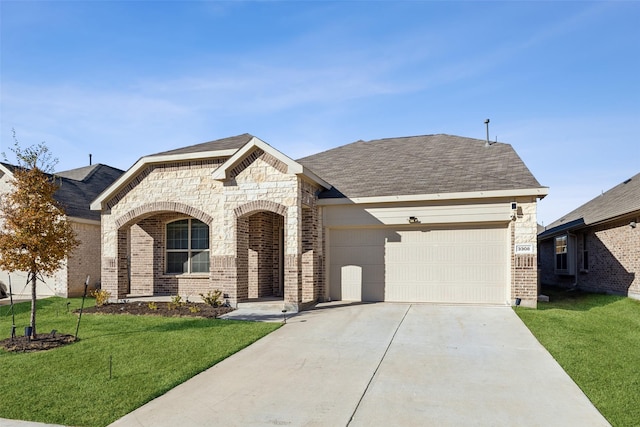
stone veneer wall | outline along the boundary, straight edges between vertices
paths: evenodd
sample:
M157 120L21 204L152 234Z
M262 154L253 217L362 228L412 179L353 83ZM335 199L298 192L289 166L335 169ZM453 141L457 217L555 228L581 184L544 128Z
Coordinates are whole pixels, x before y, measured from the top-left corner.
M515 220L511 222L510 226L511 242L510 248L511 254L511 293L512 303L515 303L516 298L521 299L521 305L529 307L537 307L538 285L537 246L537 204L535 198L520 198L516 200L517 204L517 208ZM533 244L534 254L515 254L515 244Z
M222 182L212 179L212 173L225 159L181 162L165 166L149 166L111 200L107 201L107 207L102 216L103 258L103 287L112 293L112 298L124 298L129 291L127 264L129 254L133 262L148 262L152 256L132 245L128 254L128 231L131 226L132 239L146 240L147 246L152 240L153 221L158 221L160 213L171 211L178 215L188 215L202 220L210 226L211 271L208 278L183 276L176 278L154 272L156 288L173 293L177 287L178 292L204 292L215 289L222 289L231 305L249 297L249 259L238 250L249 245L249 217L255 213L267 211L280 216L279 223L284 229L284 248L285 300L295 305L303 301L301 265L302 251L302 197L307 205L312 204L316 218L315 193L317 188L295 175L287 173L287 165L262 150L256 149L230 171L228 180ZM314 281L305 294L305 299L320 293L318 265L321 265L321 245L316 242L311 270ZM136 289L144 290L147 272L140 270L139 276L132 279L132 292ZM271 286L275 287L278 279L272 272L277 268L271 264ZM318 225L311 225L307 233L312 236L319 233L311 230ZM164 265L155 259L158 254L154 252L154 265Z

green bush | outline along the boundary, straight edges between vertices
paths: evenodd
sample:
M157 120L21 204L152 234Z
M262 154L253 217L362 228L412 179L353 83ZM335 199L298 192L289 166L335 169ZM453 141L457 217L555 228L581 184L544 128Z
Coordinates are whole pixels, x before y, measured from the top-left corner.
M97 289L90 292L90 295L96 299L96 306L102 306L108 304L109 298L111 297L111 293L105 290L99 289Z
M222 297L222 291L215 289L217 290L207 292L207 294L206 295L201 293L200 295L203 301L207 304L213 307L217 307L221 306L223 302Z

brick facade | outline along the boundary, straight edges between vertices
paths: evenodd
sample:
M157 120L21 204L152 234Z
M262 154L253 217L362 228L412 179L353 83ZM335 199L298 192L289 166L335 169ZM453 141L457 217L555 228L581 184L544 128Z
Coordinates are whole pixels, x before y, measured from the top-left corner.
M555 273L555 250L553 237L540 242L540 263L542 271L542 284L557 285L566 287L575 286L588 291L618 294L640 299L640 227L633 228L629 225L631 221L636 221L640 213L635 214L613 221L572 231L571 235L575 236L575 247L569 251L569 256L575 257L576 269L575 274L569 275L560 275Z
M315 195L319 187L294 174L287 173L287 165L271 154L256 148L230 169L227 180L220 181L213 179L212 173L225 162L226 158L197 161L174 162L169 165L148 165L111 199L107 201L102 217L103 257L103 288L111 292L113 300L148 294L177 295L198 300L197 294L216 289L222 290L228 302L234 305L243 300L279 295L293 310L302 302L316 300L322 293L321 254L319 209L315 204ZM210 273L206 274L166 274L166 224L179 218L196 218L209 226Z
M177 295L198 300L197 294L219 289L231 306L250 299L279 296L288 310L297 310L301 304L324 300L329 297L326 274L325 241L322 213L317 196L322 188L307 174L294 167L295 173L289 171L290 165L267 147L255 146L242 152L242 157L174 161L169 164L146 164L102 205L102 286L118 299L141 295ZM509 225L510 264L509 279L511 301L536 307L538 274L536 263L536 196L516 198L517 208ZM168 223L185 218L197 219L209 226L209 273L167 274L166 228ZM530 244L534 253L515 255L515 244Z
M510 225L511 281L511 294L512 304L516 304L516 299L519 299L521 305L529 307L537 307L538 286L537 249L536 239L537 223L537 204L535 198L520 198L516 200L517 208L513 216L513 220ZM515 246L518 244L527 244L531 245L533 249L533 253L529 254L515 254Z

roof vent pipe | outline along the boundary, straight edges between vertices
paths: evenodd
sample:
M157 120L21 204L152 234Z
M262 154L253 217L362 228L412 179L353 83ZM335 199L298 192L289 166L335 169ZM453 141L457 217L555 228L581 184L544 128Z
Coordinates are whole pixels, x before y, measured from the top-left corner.
M91 167L92 163L92 154L89 154L89 164Z
M490 146L491 144L489 137L489 127L490 119L486 118L484 122L486 126L486 142L485 146Z

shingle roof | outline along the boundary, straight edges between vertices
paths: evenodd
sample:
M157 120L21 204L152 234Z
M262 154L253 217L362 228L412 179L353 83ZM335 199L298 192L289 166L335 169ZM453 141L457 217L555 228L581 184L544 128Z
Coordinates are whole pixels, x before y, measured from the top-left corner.
M634 176L628 179L560 218L548 226L545 234L552 234L554 228L559 227L571 222L578 220L583 220L584 225L589 225L635 212L640 210L640 172Z
M246 132L245 134L234 136L198 144L176 149L158 153L148 156L148 157L164 155L187 154L201 152L235 149L239 149L250 141L254 137Z
M61 179L58 182L59 188L54 197L63 205L68 216L76 217L93 220L100 220L100 212L90 210L90 205L93 200L118 178L125 172L121 170L104 164L97 164L89 166L57 173L55 175Z
M100 221L100 212L90 210L90 203L95 198L118 178L124 173L124 171L102 164L93 165L66 171L55 173L56 184L60 186L53 197L64 207L65 211L68 216ZM10 164L3 163L1 164L11 171L15 171L18 167Z
M509 144L495 143L489 145L483 140L439 134L356 142L297 160L335 187L319 196L325 198L346 196L350 198L401 195L408 195L539 188L543 188Z

